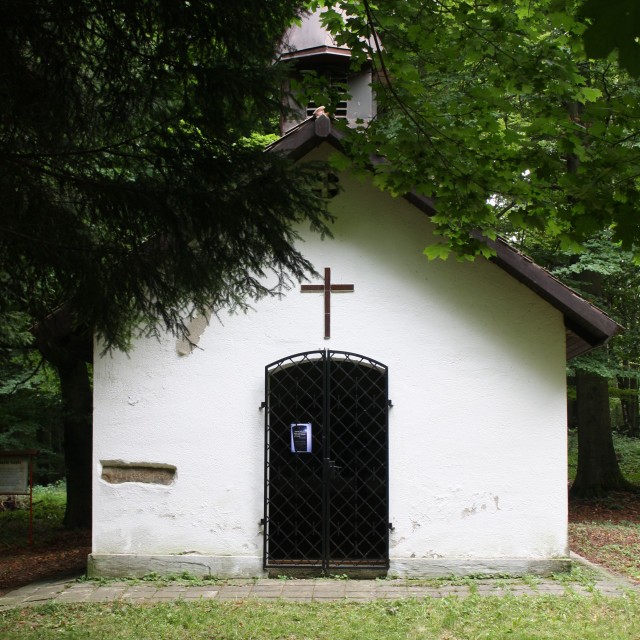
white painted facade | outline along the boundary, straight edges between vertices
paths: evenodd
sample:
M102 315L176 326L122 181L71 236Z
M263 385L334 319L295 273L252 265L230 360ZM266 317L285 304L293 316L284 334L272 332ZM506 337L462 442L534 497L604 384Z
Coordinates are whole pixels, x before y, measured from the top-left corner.
M343 190L332 202L334 239L322 239L302 228L302 250L320 272L331 266L333 283L354 283L355 292L332 294L332 337L323 340L323 294L303 293L295 287L282 299L261 300L252 312L212 319L191 355L179 355L175 338L135 340L133 351L94 358L94 457L93 572L107 574L190 571L223 575L258 575L262 574L264 475L264 366L293 353L326 348L361 353L389 366L389 449L390 471L390 573L405 575L490 571L523 572L552 559L567 557L565 330L562 314L491 262L428 261L421 252L432 240L432 225L425 215L402 198L395 199L343 174ZM175 482L167 486L131 482L113 485L100 478L104 460L131 463L156 463L176 466ZM314 159L327 154L326 144L312 153Z

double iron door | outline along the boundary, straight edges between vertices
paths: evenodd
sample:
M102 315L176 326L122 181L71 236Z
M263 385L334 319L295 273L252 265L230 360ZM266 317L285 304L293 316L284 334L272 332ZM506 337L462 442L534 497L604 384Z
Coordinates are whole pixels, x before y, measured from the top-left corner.
M264 567L269 568L312 568L327 572L357 568L386 570L389 564L388 465L388 371L385 365L364 356L345 352L324 350L296 354L268 365L266 369Z

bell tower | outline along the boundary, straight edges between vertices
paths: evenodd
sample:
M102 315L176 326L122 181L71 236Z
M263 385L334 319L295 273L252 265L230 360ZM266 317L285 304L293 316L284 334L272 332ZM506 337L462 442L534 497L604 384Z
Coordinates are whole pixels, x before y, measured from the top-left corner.
M347 47L337 45L333 37L321 24L321 11L303 15L301 24L292 27L284 34L280 49L280 60L293 62L292 78L301 78L305 72L313 72L327 81L333 93L343 94L344 98L336 100L331 107L308 102L302 104L296 99L290 80L284 88L286 104L293 111L281 121L281 134L285 133L312 115L319 106L326 106L332 117L346 121L349 126L355 126L358 121L368 122L375 115L375 100L371 86L372 74L370 65L366 64L356 71L350 70L351 52Z

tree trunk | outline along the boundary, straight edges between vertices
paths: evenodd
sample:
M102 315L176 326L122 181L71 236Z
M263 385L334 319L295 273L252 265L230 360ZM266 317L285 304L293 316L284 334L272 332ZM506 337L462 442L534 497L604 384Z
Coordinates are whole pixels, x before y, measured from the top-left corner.
M637 489L624 479L620 470L613 444L610 418L608 384L608 379L591 373L577 371L576 376L578 430L578 464L576 477L569 494L574 497L600 497L611 491L633 491Z
M71 529L87 529L91 527L92 497L92 393L87 364L80 360L74 360L70 363L58 367L63 401L64 445L67 492L67 500L64 521L65 527Z
M92 334L87 328L75 329L71 312L63 307L37 324L33 330L38 348L45 359L57 369L60 379L63 405L64 445L67 493L67 502L64 523L67 528L91 528L92 492L92 393L88 365L92 358Z

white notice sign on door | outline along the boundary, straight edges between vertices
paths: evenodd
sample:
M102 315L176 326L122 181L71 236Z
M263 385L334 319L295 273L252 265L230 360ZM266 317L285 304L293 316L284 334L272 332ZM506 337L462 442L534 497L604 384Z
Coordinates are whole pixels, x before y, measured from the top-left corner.
M312 453L312 427L311 423L295 423L291 425L291 452L296 453Z

